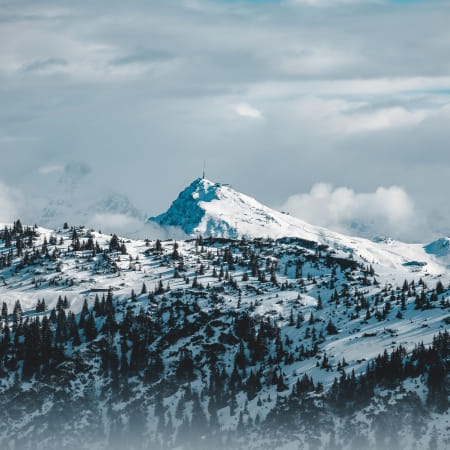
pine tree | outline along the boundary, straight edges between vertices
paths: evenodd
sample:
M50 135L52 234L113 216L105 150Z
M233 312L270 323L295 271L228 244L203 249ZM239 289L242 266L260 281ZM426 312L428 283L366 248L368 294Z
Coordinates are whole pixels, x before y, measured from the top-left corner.
M318 296L316 309L319 310L323 309L322 299L321 298L320 293Z
M115 320L114 313L111 311L109 311L106 316L106 319L101 331L107 334L111 335L115 332L117 328L117 324Z
M277 386L277 392L282 392L288 389L289 388L285 385L283 377L283 375L280 371L280 376L278 377Z
M84 328L85 326L86 317L89 313L88 302L87 304L87 300L85 297L79 319L79 328Z
M86 321L84 328L85 333L86 341L91 341L97 337L97 330L94 317L92 313L90 313L87 318Z
M115 252L120 250L120 243L117 235L115 234L113 234L109 243L109 251L111 252Z
M3 302L2 306L1 317L2 321L5 323L9 322L8 321L8 308L6 302Z
M20 301L18 300L17 299L14 306L13 315L13 329L16 330L19 325L22 321L23 312Z
M23 227L20 220L18 218L18 220L14 222L13 227L13 233L15 234L22 235L23 233Z
M68 337L68 333L66 315L64 310L60 310L57 315L57 327L55 335L55 342L64 344L66 341Z
M59 313L64 307L64 303L62 298L60 294L60 296L58 298L56 306L56 309Z
M103 313L101 306L100 300L98 296L98 294L96 294L95 297L93 309L94 312L97 317L102 315Z
M328 323L326 328L327 332L329 335L333 335L338 334L338 331L336 327L330 319Z
M174 260L178 260L180 257L180 253L179 255L178 248L179 246L177 242L175 241L174 240L172 255L172 259Z
M289 326L292 327L295 325L294 318L294 311L291 307L291 311L289 315Z

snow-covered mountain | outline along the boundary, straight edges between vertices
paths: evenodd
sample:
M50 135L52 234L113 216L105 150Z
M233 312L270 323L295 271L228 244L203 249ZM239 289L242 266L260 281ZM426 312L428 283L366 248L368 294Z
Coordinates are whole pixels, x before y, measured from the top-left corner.
M446 449L450 440L450 373L450 301L449 238L443 238L429 244L407 244L384 237L375 241L340 234L272 209L228 186L201 178L183 190L165 214L145 220L124 196L112 195L75 212L70 194L48 212L48 218L60 220L56 231L16 223L0 226L0 449L166 449L189 450L230 449L387 450ZM149 240L127 239L72 225L74 220L96 227L92 218L101 218L114 229L123 217L136 217L136 225L147 229ZM151 230L167 229L167 237L181 229L184 238L157 240ZM71 225L60 229L65 220Z
M314 227L302 221L287 214L276 211L262 204L253 198L237 191L227 184L215 183L204 178L199 178L180 193L167 212L148 219L164 226L180 226L186 234L194 236L198 235L229 238L246 237L254 238L259 237L266 237L277 238L291 236L317 241L322 233L320 228Z
M365 238L347 236L322 227L312 225L300 219L267 207L251 197L235 190L228 184L216 183L204 178L198 178L182 191L166 212L158 216L149 218L149 222L154 222L164 227L168 226L181 228L186 234L194 237L199 235L228 238L272 238L295 237L329 246L339 252L362 258L369 262L404 271L419 270L438 274L447 270L448 259L444 255L445 251L429 250L437 248L438 244L429 246L418 244L408 244L390 239L379 239L375 242Z
M112 225L117 218L140 215L123 196L111 196L65 219L71 226L52 230L15 224L0 224L0 449L43 449L130 450L142 448L188 450L230 449L387 450L446 449L450 440L450 372L450 301L449 238L443 238L429 244L407 244L387 238L374 241L333 232L269 208L226 185L198 178L180 194L165 214L136 223L147 229L182 230L183 239L124 239L70 223L102 215ZM70 213L70 195L56 211Z
M0 441L0 449L58 449L113 450L150 448L160 450L237 449L379 450L446 449L450 440L450 412L448 405L450 354L449 318L450 298L449 272L433 275L420 262L398 267L370 264L362 258L299 239L263 240L201 239L178 241L123 240L82 227L54 230L13 224L0 225ZM388 240L382 243L395 249L397 244Z

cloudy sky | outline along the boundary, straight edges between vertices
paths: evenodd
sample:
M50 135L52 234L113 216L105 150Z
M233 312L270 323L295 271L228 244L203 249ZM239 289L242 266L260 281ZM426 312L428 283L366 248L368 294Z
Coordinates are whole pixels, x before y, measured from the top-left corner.
M294 0L276 1L224 0L38 1L0 1L0 222L19 216L30 223L41 220L43 207L79 212L114 192L124 195L144 214L155 215L165 210L181 189L201 174L206 159L208 178L228 183L268 205L286 211L314 223L355 234L388 234L401 239L426 241L450 231L450 2L446 0ZM122 204L124 215L131 210Z

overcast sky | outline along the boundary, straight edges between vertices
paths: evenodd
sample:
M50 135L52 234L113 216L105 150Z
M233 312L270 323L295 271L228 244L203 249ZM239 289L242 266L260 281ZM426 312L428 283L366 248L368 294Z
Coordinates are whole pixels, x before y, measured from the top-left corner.
M400 239L425 241L450 232L450 1L335 0L235 1L216 0L154 1L0 1L0 220L10 220L18 216L31 223L39 220L41 209L49 202L68 197L80 209L114 191L126 195L135 206L150 216L164 211L180 190L201 174L206 159L208 178L228 183L268 205L289 212L311 222L347 232L389 234Z

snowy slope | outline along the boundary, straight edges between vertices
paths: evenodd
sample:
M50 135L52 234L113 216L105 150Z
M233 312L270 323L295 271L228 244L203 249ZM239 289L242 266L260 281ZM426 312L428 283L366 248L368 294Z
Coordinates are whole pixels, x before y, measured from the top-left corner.
M115 298L126 301L133 287L137 293L144 281L149 288L156 287L159 281L170 284L172 291L187 289L183 278L173 278L174 262L165 268L160 262L160 256L148 255L148 250L155 242L125 239L128 255L117 255L114 262L115 270L98 255L93 261L89 256L91 251L75 252L70 251L71 231L53 231L39 226L36 230L38 237L34 248L40 248L45 240L55 236L58 242L55 246L61 253L58 261L44 261L34 267L17 272L5 267L0 273L0 297L11 311L16 300L20 300L25 311L33 309L38 298L45 298L48 309L54 307L60 295L68 295L71 310L78 313L85 299L93 303L95 289L113 289ZM307 263L303 265L303 273L316 277L317 283L311 282L282 291L277 286L258 290L259 282L242 282L242 306L248 306L255 301L255 308L252 314L256 317L271 316L285 317L280 323L287 323L292 308L301 310L306 319L312 312L319 317L323 316L322 323L333 317L341 331L338 337L329 337L326 348L336 355L336 362L345 356L349 361L375 355L391 344L392 338L385 330L386 324L373 319L359 330L361 317L349 320L344 313L339 317L334 306L323 310L320 315L316 310L318 295L327 302L334 290L326 288L330 278L329 268ZM399 341L409 347L419 342L430 343L433 335L439 331L446 313L438 308L424 311L414 309L413 300L408 299L409 307L401 319L392 317L390 327L395 330ZM418 281L424 274L420 272L405 273L376 264L376 276L379 285L361 286L354 282L355 291L362 288L369 297L380 293L383 286L401 286L405 279ZM210 274L198 276L199 262L210 269L211 260L200 258L195 243L191 241L178 241L179 251L183 256L187 278L197 277L203 285L222 285ZM296 244L272 243L267 254L277 261L280 269L288 267L292 252L298 248ZM83 227L77 230L82 241L90 237L102 247L107 247L111 237ZM440 275L426 274L424 279L432 288L440 279L445 286L450 286L450 272ZM372 340L373 349L361 348L363 332L374 333L377 337ZM293 267L284 274L278 273L278 283L292 283L294 279ZM225 302L223 308L236 309L237 300L236 294L224 295ZM170 257L175 241L164 241L163 254ZM338 273L336 287L347 282L345 273ZM239 268L233 275L239 281L248 268ZM320 379L328 385L332 380L332 376ZM144 295L139 306L149 303ZM0 254L5 254L5 248L0 247ZM315 250L308 250L307 254L314 255ZM256 289L247 289L252 283ZM355 362L355 367L362 369L364 365L358 366ZM210 307L205 300L204 308Z
M24 311L24 321L32 318L48 316L60 296L67 296L70 310L79 314L85 299L92 309L98 291L100 298L110 287L113 291L116 321L124 321L128 310L138 316L141 310L161 324L161 339L151 343L150 351L157 350L166 364L162 380L174 378L181 349L188 349L198 362L195 379L189 384L195 392L206 391L209 369L204 357L206 345L226 343L219 354L222 369L230 376L238 346L223 339L232 334L236 316L246 313L258 324L263 319L277 324L286 354L296 356L292 361L283 360L276 364L283 373L284 382L290 389L305 373L328 389L336 376L341 376L340 363L345 358L347 375L354 369L357 376L366 371L367 363L385 350L390 351L400 344L410 352L417 343L430 344L437 333L448 328L449 273L441 275L425 274L424 267L400 266L399 270L378 264L373 275L366 273L363 264L351 270L337 263L329 265L328 258L339 256L338 252L305 248L293 241L266 242L250 241L243 245L240 241L223 242L163 241L158 251L154 241L125 240L127 254L107 253L111 236L80 227L76 230L82 243L90 238L103 249L94 256L90 250L72 251L73 230L53 231L37 227L32 249L39 249L54 236L57 244L49 244L49 255L57 251L57 257L38 257L33 264L21 266L21 258L15 256L11 264L0 269L0 297L10 312L19 299ZM244 391L236 392L236 411L231 415L229 406L220 407L217 413L221 428L235 433L241 413L253 421L264 420L276 407L278 397L288 395L289 390L278 392L276 386L266 381L256 397L248 400ZM92 384L101 390L109 381L99 374L99 349L104 336L100 334L94 343L83 341L74 351L88 365L87 372L74 373L68 389L73 399L93 397ZM0 429L0 444L9 440L16 430L39 429L33 422L35 415L48 422L47 403L43 403L31 414L24 414ZM145 404L149 412L148 428L156 433L157 411L153 411L154 391L138 377L134 377L131 390L134 401ZM130 403L111 397L94 397L93 402L101 412L96 416L107 431L111 425L108 406L112 399L117 415L129 413ZM176 385L164 395L167 416L178 430L182 427L182 417L176 417L177 404L183 396L183 386ZM265 282L249 274L250 251L257 255L259 269L267 274ZM245 377L262 369L262 379L270 379L272 367L249 361ZM429 421L447 438L448 414ZM203 324L200 328L176 339L165 340L164 336L175 336L191 324ZM430 307L416 308L416 298L424 291L430 300ZM405 251L403 244L388 241L380 244L391 248L390 252ZM433 301L430 296L439 280L446 289ZM0 394L13 386L14 378L13 373L0 386ZM37 300L45 298L48 310L38 313L34 310ZM268 261L275 263L276 282L271 282ZM42 389L39 381L24 382L24 388ZM337 334L328 334L325 327L332 320L338 330ZM229 273L236 286L219 275L222 266ZM290 323L290 314L303 316L303 322L295 325ZM314 354L301 355L302 347L309 351L316 343L319 350ZM83 420L81 415L76 426L83 430L92 418ZM257 437L250 448L263 448L261 437ZM105 318L99 315L96 319L98 331L102 329ZM407 388L412 392L425 392L420 384ZM233 268L225 257L225 249L233 255ZM159 283L168 289L163 293L155 293ZM100 438L94 448L108 449ZM359 422L366 422L374 413L370 410ZM10 251L0 241L0 255ZM300 275L296 275L295 264L302 261ZM418 444L421 449L429 442L425 433L425 438ZM422 247L411 247L411 255L416 255ZM142 292L143 282L154 295ZM116 349L121 348L118 334L114 340ZM402 285L406 278L410 290L403 290ZM182 260L184 270L175 275ZM49 395L49 406L58 401ZM172 256L176 244L180 256ZM326 355L330 367L322 367ZM272 341L267 347L274 352L275 346ZM380 315L390 303L384 319ZM46 448L42 437L38 448ZM208 398L201 403L207 411ZM333 300L334 292L338 292L339 301ZM72 347L67 346L67 354L71 355ZM193 287L196 279L202 286ZM87 374L93 383L86 384ZM427 286L418 281L423 277ZM362 307L363 298L369 303ZM402 307L401 295L406 298ZM133 301L132 290L137 294Z
M363 238L347 236L321 227L315 226L296 218L263 205L253 198L232 189L229 185L216 183L200 177L181 192L168 211L156 217L152 217L148 220L163 226L179 227L188 235L195 236L199 235L206 236L234 238L243 237L249 238L268 237L275 239L286 237L295 237L327 245L339 251L362 258L369 263L397 269L404 272L417 271L438 274L446 271L447 260L441 258L442 254L424 247L420 244L407 244L388 239L375 242Z

